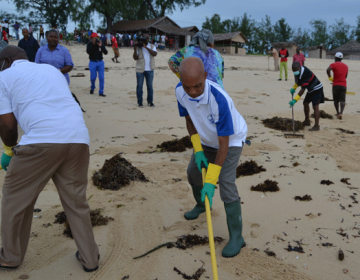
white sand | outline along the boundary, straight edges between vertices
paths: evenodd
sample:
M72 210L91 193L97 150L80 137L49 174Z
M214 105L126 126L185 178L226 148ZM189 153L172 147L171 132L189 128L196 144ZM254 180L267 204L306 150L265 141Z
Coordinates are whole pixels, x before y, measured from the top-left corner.
M84 116L91 136L91 155L88 192L89 202L92 209L102 207L106 215L114 217L115 221L94 229L101 256L99 270L91 274L85 273L75 258L76 247L74 241L62 235L63 227L57 223L46 229L42 224L53 223L55 219L54 215L62 209L54 184L50 182L41 194L35 207L43 210L35 215L28 251L21 268L11 272L0 271L1 279L15 279L25 274L32 279L121 279L128 274L131 279L183 279L173 270L174 266L188 274L193 274L204 262L206 271L200 279L212 278L210 257L206 246L185 250L163 248L139 260L131 259L162 243L175 240L179 235L192 234L208 235L205 214L193 222L184 220L183 214L195 204L186 177L186 169L192 150L181 153L137 154L137 151L150 150L161 142L186 135L185 122L179 115L173 90L179 79L167 68L167 60L172 53L162 51L157 55L154 85L154 107L137 108L135 89L136 85L135 68L131 49L121 49L121 65L111 62L112 49L105 58L105 65L110 69L105 74L105 99L89 93L90 86L87 55L84 46L69 46L76 67L70 74L85 73L85 78L71 78L71 89L77 96L86 112ZM290 71L288 81L277 82L278 72L268 71L268 58L253 56L240 57L224 56L226 70L224 84L239 111L247 121L249 129L248 136L256 136L251 147L245 147L240 163L252 159L265 167L267 172L237 179L238 189L243 202L242 208L244 224L243 234L247 245L238 256L230 259L221 258L221 251L226 243L216 246L219 279L359 279L360 239L352 237L360 234L359 216L352 216L360 213L359 204L353 204L350 195L360 196L359 189L352 189L340 182L341 178L350 178L351 187L359 187L360 176L359 127L360 116L359 105L360 87L359 83L360 61L343 61L349 65L348 90L357 92L355 96L347 95L347 104L343 120L320 120L321 132L304 131L305 140L285 139L282 132L264 128L261 119L276 116L292 118L288 103L291 97L289 91L293 84L293 77ZM104 160L120 152L150 179L149 183L136 182L118 191L102 191L93 186L91 180L92 173L103 165ZM216 190L212 215L215 236L220 236L228 240L225 210ZM306 64L324 84L326 97L331 98L331 84L327 81L326 69L332 61L328 60L307 59ZM280 192L264 194L250 191L251 186L262 182L268 178L279 182ZM294 240L301 240L306 254L284 251L288 244L295 245ZM295 120L304 120L302 102L295 105ZM334 116L335 110L331 102L327 102L319 107ZM310 194L313 200L309 202L294 201L294 196ZM356 131L355 136L338 132L337 127ZM335 231L342 227L350 238L339 236ZM345 260L341 262L337 256L340 247L345 253ZM322 179L331 180L336 184L328 186L319 184ZM263 252L267 248L276 253L276 258L268 256ZM326 248L320 245L327 242L332 243L337 247ZM4 180L5 172L0 172L0 182ZM296 160L300 165L296 167L291 166ZM181 182L175 183L174 178L181 178ZM274 61L270 58L270 70ZM282 164L289 168L278 168ZM125 204L120 209L117 204ZM341 210L340 204L347 209Z

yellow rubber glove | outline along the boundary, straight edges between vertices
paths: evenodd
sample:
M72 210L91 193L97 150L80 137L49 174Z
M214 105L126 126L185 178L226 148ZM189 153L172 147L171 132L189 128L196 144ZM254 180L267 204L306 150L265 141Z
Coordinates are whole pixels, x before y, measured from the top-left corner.
M7 169L10 163L12 156L14 156L14 154L11 149L14 147L9 147L4 144L3 145L5 150L2 155L1 158L1 168L7 171Z
M298 87L298 84L295 83L293 87L292 87L295 91Z
M12 157L13 155L14 157L14 153L12 152L12 148L16 146L14 146L10 147L5 145L4 143L3 146L5 151L3 152L7 155Z
M294 99L297 101L299 101L301 98L301 96L297 95Z
M193 145L194 149L194 153L196 153L202 151L203 151L203 150L200 137L199 134L193 134L191 137L191 141Z
M212 205L212 199L214 195L215 191L215 186L217 183L222 167L218 165L212 164L210 163L206 174L204 186L202 190L201 191L201 201L205 203L205 197L207 196L209 200L210 206L211 209Z
M194 149L194 152L195 162L201 174L203 165L207 168L208 166L208 161L205 155L202 147L200 138L199 134L195 134L191 136L191 141L193 145Z
M330 82L333 82L333 77L330 77L328 78Z
M177 76L180 80L180 73L178 72L174 74Z

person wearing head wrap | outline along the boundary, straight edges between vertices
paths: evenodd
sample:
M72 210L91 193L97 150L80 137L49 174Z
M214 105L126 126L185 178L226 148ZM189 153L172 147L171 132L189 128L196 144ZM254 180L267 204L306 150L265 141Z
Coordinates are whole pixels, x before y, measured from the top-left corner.
M179 51L170 58L168 62L170 69L180 78L179 70L181 62L188 57L197 57L201 59L204 65L205 69L207 73L207 79L208 79L216 83L222 88L224 88L223 82L224 72L224 61L221 55L218 51L214 49L214 39L213 35L211 31L207 29L203 29L196 34L188 47L185 47Z

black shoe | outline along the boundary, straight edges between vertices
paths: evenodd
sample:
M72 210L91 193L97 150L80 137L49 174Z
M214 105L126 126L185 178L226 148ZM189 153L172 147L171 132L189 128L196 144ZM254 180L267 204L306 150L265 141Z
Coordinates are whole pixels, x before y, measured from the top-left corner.
M156 106L151 102L147 104L149 105L147 106L154 107Z
M103 97L107 97L106 96L105 94L99 94L99 96Z
M278 79L278 81L282 81L282 79Z
M143 107L143 105L144 104L140 103L139 102L138 107Z
M90 94L93 94L94 92L94 90L90 90Z
M76 252L76 257L77 259L82 265L85 272L92 272L98 270L98 265L97 267L93 269L89 269L84 266L81 262L79 256L79 251ZM100 255L99 256L100 258Z
M287 81L287 79L284 80Z

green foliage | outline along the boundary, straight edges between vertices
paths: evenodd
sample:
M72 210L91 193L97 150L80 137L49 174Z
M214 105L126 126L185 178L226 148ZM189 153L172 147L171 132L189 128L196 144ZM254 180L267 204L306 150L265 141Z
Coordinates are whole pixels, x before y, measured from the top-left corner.
M335 20L335 24L331 25L330 28L330 38L331 46L332 48L336 48L342 45L355 38L355 32L354 27L353 27L349 24L345 23L343 18L339 19L341 20Z
M3 11L0 11L0 19L8 18L10 26L14 25L16 20L18 22L20 26L19 32L21 35L21 29L24 28L28 28L28 24L31 23L33 27L33 31L37 31L39 29L38 26L38 25L42 23L42 21L38 19L34 18L31 18L28 16L14 14Z
M204 28L209 29L212 33L216 34L219 33L224 33L224 26L222 22L221 23L221 18L219 14L215 14L210 18L206 17L206 21L203 23L202 28Z
M292 37L292 41L296 43L303 51L307 49L310 45L311 40L310 37L310 31L306 29L302 30L301 26L300 28L299 26L298 30L293 32Z
M357 26L355 30L355 33L356 39L360 44L360 16L358 16L357 21Z
M281 19L277 21L274 27L275 39L276 41L283 42L287 42L290 40L292 33L292 29L283 17Z
M25 11L30 11L29 18L31 18L31 22L35 21L40 22L47 24L51 27L56 26L54 25L62 26L66 25L68 20L68 16L70 12L72 4L76 1L74 0L23 0L12 0L16 6L17 10L21 13Z
M327 24L325 20L318 20L312 19L314 20L310 21L310 25L312 26L312 31L310 35L310 45L315 46L323 45L324 47L329 48L329 36L328 31Z

